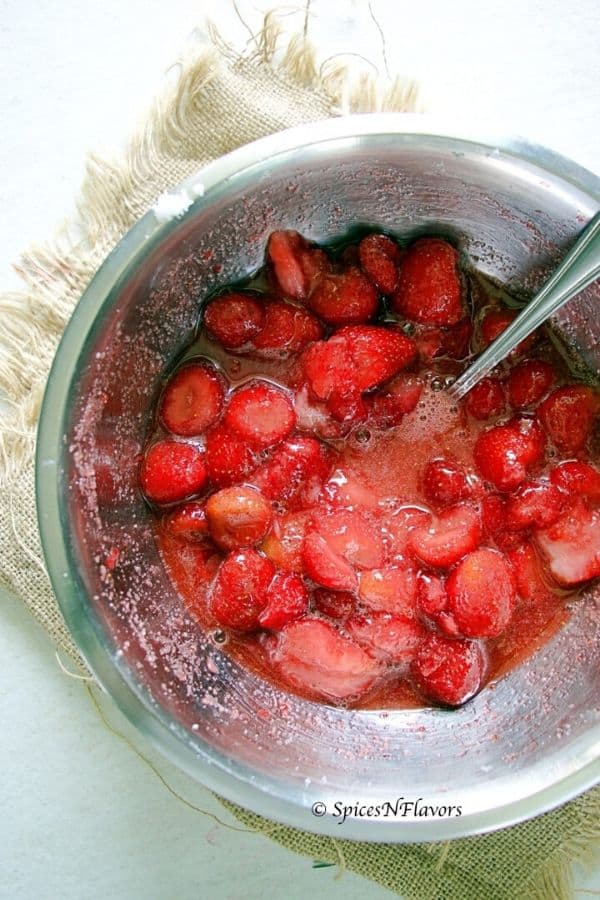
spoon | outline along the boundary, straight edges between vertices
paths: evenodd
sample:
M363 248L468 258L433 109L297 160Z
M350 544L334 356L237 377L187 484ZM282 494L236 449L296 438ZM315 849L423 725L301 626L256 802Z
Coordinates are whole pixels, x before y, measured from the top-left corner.
M521 341L527 337L543 322L600 276L600 211L591 220L553 274L517 317L483 352L462 374L449 389L449 394L456 399L462 398L501 361L509 355Z

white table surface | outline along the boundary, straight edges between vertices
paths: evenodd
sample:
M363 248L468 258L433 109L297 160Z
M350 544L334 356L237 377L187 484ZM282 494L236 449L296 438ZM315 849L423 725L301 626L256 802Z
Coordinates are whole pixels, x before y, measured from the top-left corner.
M265 895L301 900L306 896L369 900L392 895L352 874L335 881L335 869L313 869L310 860L292 855L261 836L233 832L188 809L170 795L149 768L101 724L83 685L61 673L49 640L18 601L0 591L1 722L0 898L191 900L201 898L257 900ZM249 38L229 0L200 3L189 0L104 0L101 4L73 0L0 0L1 239L0 290L19 286L10 264L27 245L51 234L56 223L71 213L87 150L118 150L161 84L162 77L195 27L203 31L205 15L211 16L238 47ZM389 67L419 78L430 111L491 120L555 148L596 172L600 170L600 93L598 86L599 7L597 1L507 0L501 5L489 0L371 2L385 34ZM380 38L365 2L312 0L309 31L322 48L321 57L357 48L383 71ZM195 804L226 816L207 792L144 747L174 787ZM270 4L240 0L238 9L254 30ZM600 868L591 874L575 873L579 888L600 888ZM285 22L291 30L303 23L297 4L287 4ZM133 732L113 708L110 720L135 739Z

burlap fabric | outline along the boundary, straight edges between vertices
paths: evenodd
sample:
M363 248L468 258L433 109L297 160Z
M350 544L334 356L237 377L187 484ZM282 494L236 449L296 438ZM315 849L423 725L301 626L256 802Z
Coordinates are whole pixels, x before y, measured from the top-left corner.
M291 126L344 112L415 109L415 88L398 80L381 90L369 77L355 78L333 61L325 72L317 72L311 51L301 37L278 49L278 28L271 18L257 39L255 53L240 60L220 41L212 48L193 51L178 65L177 76L148 115L145 127L132 141L123 159L113 162L91 157L80 196L78 222L67 224L51 245L31 249L19 263L25 291L0 298L0 388L9 396L0 441L0 579L25 602L56 643L77 661L78 653L63 622L43 564L37 531L34 495L34 457L35 429L46 378L60 335L78 299L106 255L126 231L154 203L159 194L220 155L257 138ZM282 826L272 830L272 824L227 802L226 807L249 827L268 830L270 838L296 852L349 868L399 894L417 900L516 900L527 898L562 898L572 896L571 860L592 861L600 838L600 791L596 790L537 820L492 835L437 845L398 846L363 844L320 837Z

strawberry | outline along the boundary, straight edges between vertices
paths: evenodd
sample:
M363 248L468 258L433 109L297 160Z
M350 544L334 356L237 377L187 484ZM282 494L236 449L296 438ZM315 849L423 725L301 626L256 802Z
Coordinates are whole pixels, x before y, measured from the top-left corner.
M256 461L254 453L248 442L244 440L220 424L208 433L206 439L206 467L208 476L213 485L217 487L224 487L243 480L256 466Z
M309 606L309 593L301 578L297 575L278 573L274 577L267 591L267 605L260 614L258 620L259 624L262 628L278 631L291 622L297 620L307 613Z
M332 326L354 325L366 322L373 317L377 309L378 299L377 292L369 280L358 268L351 267L340 273L323 275L317 282L307 301L308 305L315 314L326 323Z
M161 397L159 409L159 418L164 427L173 434L184 436L199 435L212 425L219 417L223 409L227 385L226 380L216 367L207 361L201 361L185 364L170 378Z
M475 462L482 476L493 484L499 491L511 491L524 481L529 470L536 466L543 459L545 448L545 440L542 430L534 420L522 418L516 418L503 425L495 426L479 435L474 447L474 456Z
M437 238L423 238L412 244L400 262L398 285L392 297L392 305L395 311L409 319L424 324L447 326L454 325L464 317L463 293L460 273L458 267L459 256L456 250L447 241Z
M498 551L486 548L482 548L469 554L459 562L449 575L446 586L448 597L448 610L463 636L474 638L495 638L505 630L513 615L516 599L516 590L512 570L505 556Z
M141 465L139 480L143 493L150 502L158 504L169 504L178 502L200 492L206 480L205 453L194 444L165 439L152 444L146 452Z
M204 501L190 501L172 512L167 516L164 522L166 528L172 534L190 541L198 541L207 538L209 534Z
M374 509L377 505L377 499L372 486L365 478L360 479L357 475L347 469L336 468L324 485L318 501L335 508L348 507L353 508Z
M533 546L527 543L522 543L507 552L507 556L512 565L515 577L517 592L522 600L533 603L542 602L553 596L551 591L545 580L540 560Z
M318 489L329 474L331 467L331 455L328 450L319 440L306 436L293 436L278 446L269 460L255 470L250 480L269 500L286 501L296 495L311 480Z
M441 632L449 637L455 637L459 636L458 628L452 616L448 611L448 598L444 580L436 575L421 572L418 579L417 610L421 616L435 625Z
M291 400L283 390L265 381L257 381L239 388L232 395L224 415L224 423L227 428L256 449L263 449L278 443L287 437L295 426L295 414Z
M352 566L330 547L329 543L317 531L309 531L306 536L302 546L302 560L303 568L308 577L317 584L336 591L354 591L356 587L356 575Z
M438 458L430 461L426 467L423 479L423 490L426 498L432 503L439 506L450 506L470 496L471 490L465 471L459 464L447 458Z
M329 590L323 588L319 588L314 591L313 598L316 611L335 620L345 620L356 610L356 598L351 594L346 592Z
M600 501L600 471L586 462L575 460L561 462L549 472L550 481L559 489L569 494L583 497L594 502Z
M600 398L593 388L582 385L570 385L554 390L538 408L537 415L544 428L556 446L563 452L576 452L584 447L593 430L595 418L600 410Z
M448 357L455 360L461 360L468 356L470 351L470 343L473 331L473 327L469 317L465 317L454 325L445 328L424 326L417 326L414 336L418 349L420 358L425 362L429 362L440 357Z
M251 631L259 627L259 616L267 605L268 589L275 573L274 565L252 548L231 553L225 558L217 574L210 597L209 606L214 617L221 625L241 631Z
M311 518L311 513L306 511L288 514L274 520L272 528L261 545L262 552L280 569L286 572L294 572L299 573L303 571L302 550L307 528Z
M333 418L345 427L349 424L352 427L365 421L368 416L368 408L361 394L350 389L350 391L336 392L331 395L327 402L327 408Z
M465 402L468 412L475 418L479 420L485 420L498 415L505 409L505 397L502 385L498 379L489 377L482 379L479 383L475 385L467 395Z
M420 643L426 635L423 625L414 619L405 615L382 612L371 612L367 615L354 615L346 621L344 626L347 633L376 659L395 664L409 664L415 656Z
M429 525L415 528L410 532L408 543L408 551L422 563L437 568L448 568L477 547L481 539L481 523L478 513L469 506L457 505L447 509L431 520Z
M476 642L464 640L452 640L436 635L430 635L421 643L411 666L411 672L416 686L420 693L430 700L449 706L459 706L475 695L483 683L486 666L482 650Z
M398 376L383 389L368 397L367 404L369 419L375 426L384 428L399 424L403 417L414 410L418 403L422 393L424 385L423 380L412 374L402 374Z
M357 510L339 509L324 515L314 516L313 521L314 528L327 542L332 551L340 556L353 566L362 569L378 568L384 563L384 549L382 533L374 523L363 513Z
M321 274L329 271L331 265L324 251L308 243L297 231L275 231L269 237L266 253L267 260L271 264L276 282L284 295L298 301L304 301Z
M302 350L309 344L323 338L323 328L319 321L305 309L287 302L275 300L269 300L264 307L264 317L262 327L253 339L252 346L255 356L283 358L288 355Z
M416 570L409 562L404 564L369 570L360 572L358 578L360 600L370 609L390 613L414 614L417 588Z
M509 402L514 409L524 409L538 402L549 390L555 379L554 368L549 363L539 359L529 359L521 362L512 368L507 381Z
M362 239L358 247L358 253L362 269L370 279L378 290L385 294L391 294L395 290L398 280L398 267L401 257L400 249L393 239L383 234L371 234Z
M204 312L204 326L210 337L228 350L238 350L251 342L254 337L259 333L264 321L264 309L259 295L239 292L225 294L212 300L208 303Z
M407 554L411 531L418 527L428 526L431 519L431 514L420 507L412 506L401 506L385 519L385 528L390 540L390 550L393 555L402 558Z
M506 527L506 501L498 494L491 493L485 495L481 501L481 517L484 534L493 538Z
M600 576L600 511L590 509L580 498L576 498L572 504L554 524L536 533L535 539L554 579L562 586L569 587Z
M303 384L293 397L294 410L296 415L296 426L299 430L307 432L314 436L332 439L342 437L352 426L352 422L342 423L335 420L332 416L326 405L313 399L312 393L308 384Z
M365 693L380 673L380 664L354 641L339 634L332 625L316 618L306 617L284 627L271 654L271 663L281 676L293 686L323 699L337 701L354 699Z
M485 315L480 324L480 336L481 342L484 348L493 342L512 322L518 314L516 310L502 309L492 309ZM533 346L538 338L535 332L519 343L511 355L518 355L528 352Z
M525 529L530 527L543 528L551 525L560 517L564 504L564 495L550 482L542 481L538 482L526 481L518 489L508 500L506 512L506 527L511 530Z
M210 496L206 504L206 514L211 538L222 549L229 551L251 546L259 543L269 530L272 520L272 512L271 505L259 491L252 487L236 486L222 488Z

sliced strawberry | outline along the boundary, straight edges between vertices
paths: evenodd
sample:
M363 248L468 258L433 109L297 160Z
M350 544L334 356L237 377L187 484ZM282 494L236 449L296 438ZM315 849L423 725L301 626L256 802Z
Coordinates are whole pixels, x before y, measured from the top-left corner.
M207 304L204 314L204 326L211 337L228 350L237 350L250 343L259 332L263 324L264 318L264 308L257 295L236 292L223 295L212 300Z
M428 526L431 520L431 514L421 507L411 506L401 506L385 519L385 527L390 539L390 548L392 555L402 558L407 554L409 546L409 539L413 529Z
M421 616L436 626L441 632L449 637L459 637L459 631L452 615L448 610L448 598L444 580L436 575L421 572L418 579L417 610Z
M267 592L267 604L259 616L259 625L263 628L271 630L280 630L285 626L306 614L309 606L309 593L303 581L298 575L278 573L273 578Z
M539 419L553 442L561 451L574 452L583 448L592 432L595 419L600 410L600 397L593 388L583 385L569 385L557 389L550 394L539 407L537 413Z
M352 426L352 422L344 423L335 420L325 404L315 400L308 385L304 383L295 394L293 400L297 429L309 433L313 436L332 439L341 437L348 432Z
M202 449L192 444L166 439L154 443L146 452L140 470L140 483L143 493L150 502L158 504L176 503L200 492L206 480L205 456Z
M486 666L482 651L478 643L465 640L452 640L436 635L430 635L421 643L411 667L411 672L417 688L426 698L448 706L459 706L472 697L482 687Z
M368 398L367 407L370 421L378 427L388 427L399 424L403 417L414 410L418 403L424 387L423 380L416 375L408 374L401 374L385 387Z
M162 395L159 410L159 419L167 430L174 434L185 436L199 435L212 425L219 417L223 408L227 385L224 376L208 361L187 363L171 377Z
M533 603L542 602L553 596L552 592L545 580L540 560L533 546L527 543L522 543L506 553L513 567L518 595L525 601Z
M425 362L429 362L440 357L448 357L455 360L462 360L470 353L470 343L473 332L472 322L469 317L465 317L456 324L445 328L417 325L414 336L418 349L420 358Z
M530 527L543 528L550 526L560 517L564 504L564 496L553 484L543 481L537 482L529 481L522 484L516 492L508 500L506 512L506 527L512 530L526 529Z
M308 481L313 481L318 491L331 470L331 453L319 440L306 436L295 436L288 439L278 446L269 460L255 470L250 481L270 500L287 500L296 495Z
M369 609L392 613L401 613L405 615L414 615L416 602L417 584L416 569L409 563L364 571L359 573L359 598Z
M283 390L265 381L256 381L248 385L237 389L232 395L224 415L224 423L228 429L257 449L263 449L278 443L286 438L295 426L295 414L291 400Z
M441 506L450 506L470 496L471 490L465 471L459 464L449 458L440 458L430 461L427 465L423 479L423 488L425 496L431 503Z
M484 496L481 502L481 517L484 534L493 538L500 532L506 528L506 501L500 495L491 493Z
M549 476L552 483L561 490L569 494L583 497L594 502L600 501L600 472L591 465L582 461L572 460L560 463L551 470Z
M259 616L267 604L267 592L275 571L273 564L253 549L247 549L229 554L221 565L215 581L209 603L212 614L221 625L241 631L250 631L259 627Z
M392 614L385 612L372 612L367 615L355 615L347 620L344 627L348 634L376 658L386 662L397 664L409 664L415 656L420 643L426 635L423 625L411 617L399 614Z
M315 583L336 591L354 591L356 587L356 575L351 565L339 554L333 551L326 539L315 531L309 531L306 536L302 546L302 558L303 568L306 573Z
M414 528L410 533L408 541L408 549L416 558L427 565L437 568L448 568L477 547L481 540L481 524L479 514L469 506L459 505L447 509L431 520L431 525Z
M329 506L336 508L348 507L353 508L371 509L377 507L377 499L373 487L366 478L360 478L348 469L336 468L332 473L323 487L319 500Z
M302 548L304 542L306 531L311 519L311 513L306 511L291 513L275 519L271 530L262 543L261 550L278 568L286 572L294 572L299 573L303 571Z
M190 501L172 512L165 518L165 526L170 533L176 536L191 541L203 540L209 536L205 505L205 501Z
M313 597L314 605L316 611L333 619L342 621L346 619L355 612L357 600L352 594L346 592L329 590L319 588L314 591Z
M308 243L297 231L274 231L269 238L266 253L267 260L271 263L276 281L284 295L299 301L305 300L315 282L323 272L327 272L330 267L330 263L324 251Z
M409 319L425 324L449 326L459 322L464 316L463 294L461 278L458 268L459 257L457 251L447 241L437 238L423 238L411 245L401 261L398 284L392 298L392 305L397 312Z
M327 407L332 417L337 421L345 425L349 423L354 426L363 422L367 419L368 413L368 408L360 393L344 390L343 393L333 393L327 401Z
M306 617L287 626L281 631L276 645L271 655L271 662L281 676L293 686L322 698L337 701L359 698L373 684L380 672L380 664L354 641L339 634L332 625L318 619Z
M206 514L211 537L218 546L227 551L253 546L261 541L269 530L273 517L271 504L258 490L252 487L236 485L224 488L212 494L206 502Z
M483 347L486 347L494 341L512 322L518 314L518 311L506 309L492 309L485 315L480 324L480 336ZM518 345L513 353L517 355L528 352L533 346L538 338L535 332L525 339Z
M206 440L206 465L208 477L215 487L224 487L243 480L256 466L256 459L253 451L249 443L220 424L208 433Z
M323 275L317 282L307 301L311 310L325 322L331 326L355 325L366 322L372 318L377 309L378 297L377 292L370 281L358 268L351 267L340 273Z
M524 481L529 471L543 459L545 448L545 440L542 430L533 419L516 418L503 425L493 427L479 436L474 447L474 457L477 467L484 478L492 483L499 491L511 491Z
M401 257L401 250L394 240L383 234L370 234L361 240L358 249L360 264L363 270L379 291L385 294L391 294L395 290L398 280L398 267Z
M252 346L256 356L283 358L292 353L296 353L302 350L309 344L323 338L323 328L319 321L305 309L284 301L270 300L265 304L263 324L260 330L253 339Z
M363 513L357 510L340 509L314 518L314 526L316 531L327 541L332 551L339 555L351 565L361 569L379 568L384 563L384 549L383 536L380 529Z
M562 586L572 586L600 576L600 511L590 509L581 499L577 498L559 520L545 530L538 531L535 537L537 543L553 577Z
M554 367L548 363L539 359L523 360L511 370L508 379L508 390L509 402L514 409L524 409L538 402L545 395L552 385L555 379Z
M504 391L500 382L498 379L489 377L483 379L471 389L466 398L466 407L470 414L479 420L485 420L498 415L505 409L505 398Z
M462 636L474 638L495 638L505 630L512 617L516 601L516 589L512 570L504 554L492 549L482 548L471 553L458 563L449 576L446 585L448 597L448 611L452 616Z

